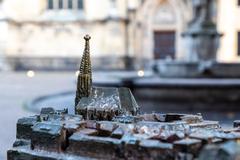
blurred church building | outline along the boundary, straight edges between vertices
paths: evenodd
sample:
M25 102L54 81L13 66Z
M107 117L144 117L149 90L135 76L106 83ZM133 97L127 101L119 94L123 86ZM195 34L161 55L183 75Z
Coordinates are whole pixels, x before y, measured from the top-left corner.
M52 70L57 69L70 70L74 69L79 62L84 46L83 36L88 33L92 36L91 43L91 54L93 61L93 67L100 69L123 69L126 65L126 60L132 60L136 69L142 68L151 61L161 59L165 59L169 60L174 59L180 60L184 54L184 42L182 35L186 28L192 16L192 0L2 0L0 8L0 69L4 62L14 70L29 69L41 69ZM216 7L214 11L216 16L215 20L217 24L219 32L223 34L220 43L217 59L222 62L240 62L240 0L216 0Z

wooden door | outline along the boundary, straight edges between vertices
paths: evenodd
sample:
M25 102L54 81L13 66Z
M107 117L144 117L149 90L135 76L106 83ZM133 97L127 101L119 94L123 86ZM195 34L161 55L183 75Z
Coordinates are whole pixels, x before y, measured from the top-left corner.
M155 31L154 34L154 58L157 59L164 59L168 57L174 58L175 56L175 32L173 31Z

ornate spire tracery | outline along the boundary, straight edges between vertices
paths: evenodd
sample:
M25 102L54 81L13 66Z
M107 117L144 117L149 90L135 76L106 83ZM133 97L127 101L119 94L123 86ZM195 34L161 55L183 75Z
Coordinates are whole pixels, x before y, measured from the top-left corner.
M85 46L81 62L79 70L79 73L77 83L77 87L75 101L75 105L76 107L78 103L82 97L88 97L90 94L92 86L92 75L91 66L90 53L90 49L89 42L91 38L89 35L85 35L87 36L84 36L85 42Z

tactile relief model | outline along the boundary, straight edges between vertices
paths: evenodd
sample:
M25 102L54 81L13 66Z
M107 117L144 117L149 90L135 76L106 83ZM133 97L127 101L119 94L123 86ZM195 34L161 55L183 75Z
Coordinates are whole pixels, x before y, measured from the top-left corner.
M75 102L75 113L82 115L85 119L106 120L111 120L114 116L125 115L135 115L139 112L139 108L130 90L130 89L123 87L119 88L107 87L92 87L92 73L91 68L90 51L89 42L91 38L88 34L84 37L85 41L85 47L80 66L77 84L77 88Z
M129 159L134 160L215 160L237 160L240 156L240 121L234 121L234 127L227 130L221 128L217 121L205 121L200 113L199 115L171 113L165 114L161 113L143 114L139 114L139 108L130 90L126 88L112 88L92 87L92 80L89 44L90 36L85 36L86 45L81 63L78 79L75 103L76 114L69 114L68 109L60 110L56 110L52 108L43 108L40 114L28 117L20 118L17 123L16 139L12 147L7 153L8 160L84 160L103 159L114 160L118 159L123 160Z

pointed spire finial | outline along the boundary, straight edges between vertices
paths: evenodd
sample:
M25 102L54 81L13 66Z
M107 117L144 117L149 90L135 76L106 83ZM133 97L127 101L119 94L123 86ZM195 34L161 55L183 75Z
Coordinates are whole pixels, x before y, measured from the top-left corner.
M86 35L84 36L85 42L85 46L81 62L79 70L79 72L77 84L77 88L75 100L75 105L76 107L78 103L82 97L88 97L90 94L92 86L92 77L91 64L90 55L90 51L89 40L92 38L88 35Z
M91 38L89 35L85 35L84 37L85 41L85 46L84 51L81 62L80 69L79 68L80 74L91 74L89 75L93 74L91 72L91 66L90 53L90 49L89 42Z
M84 39L87 41L89 41L91 38L88 34L84 36Z

